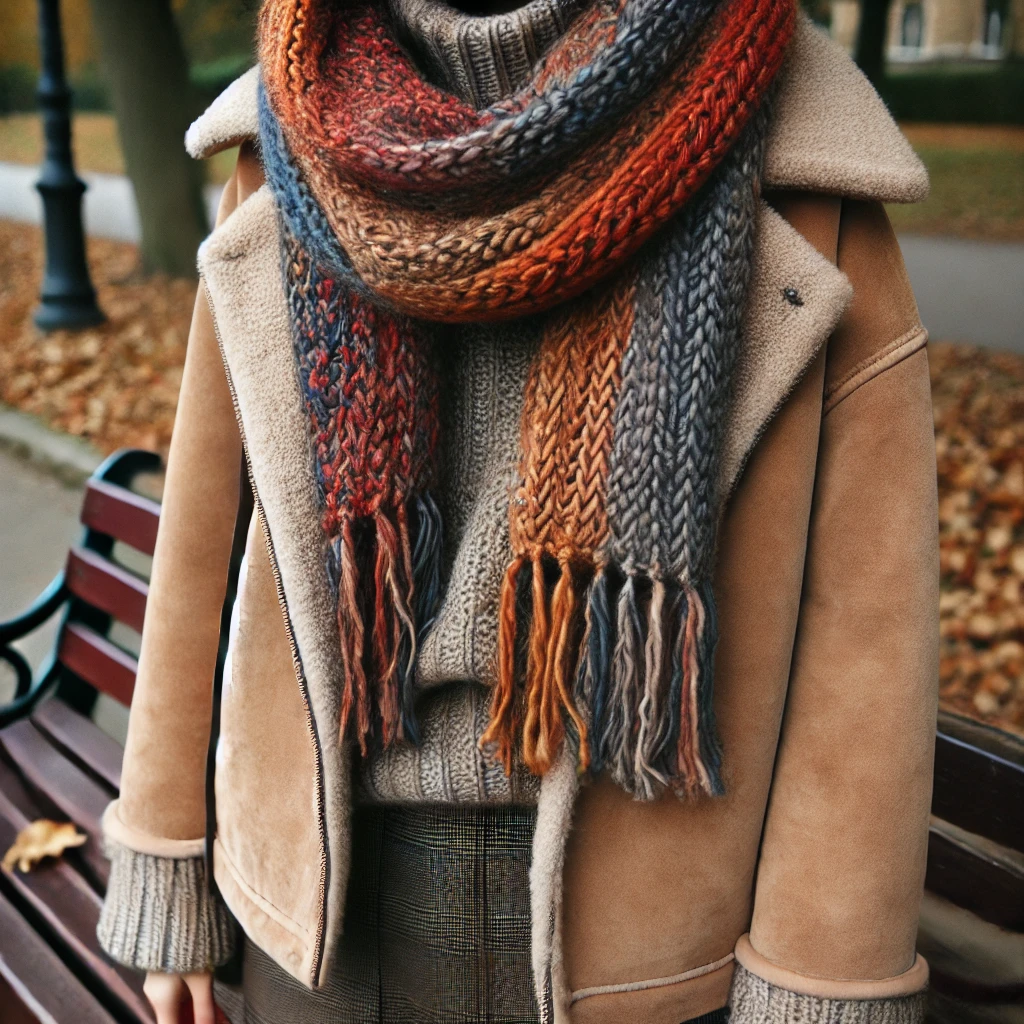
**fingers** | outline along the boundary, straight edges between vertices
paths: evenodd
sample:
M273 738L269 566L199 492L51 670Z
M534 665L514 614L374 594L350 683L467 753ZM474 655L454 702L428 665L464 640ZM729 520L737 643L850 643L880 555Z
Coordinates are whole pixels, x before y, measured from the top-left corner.
M213 995L212 976L209 972L203 972L183 975L183 979L191 996L194 1019L195 1024L215 1024L215 1015Z
M153 972L149 972L146 977L143 990L154 1010L156 1017L156 1024L179 1024L181 1003L185 990L185 985L180 975Z

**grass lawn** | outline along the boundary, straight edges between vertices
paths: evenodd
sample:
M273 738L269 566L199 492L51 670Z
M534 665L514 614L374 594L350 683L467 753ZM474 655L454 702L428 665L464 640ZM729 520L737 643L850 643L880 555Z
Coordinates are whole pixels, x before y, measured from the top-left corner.
M932 189L929 199L915 206L889 206L889 213L897 231L997 240L1024 240L1024 127L911 124L902 127L929 170Z
M910 124L903 127L931 173L932 195L924 204L890 207L890 214L897 231L987 239L1024 240L1024 127ZM75 115L73 133L78 169L123 174L124 166L113 117L107 114L83 113ZM0 162L39 163L42 155L42 135L37 115L24 114L0 118ZM219 154L208 162L208 179L214 182L225 182L234 165L234 150Z
M77 170L124 174L124 163L113 115L101 113L76 113L73 119L73 144ZM43 159L43 141L40 118L33 114L19 114L0 118L0 162L38 164ZM207 177L212 182L224 182L229 177L235 163L235 150L229 150L207 161Z

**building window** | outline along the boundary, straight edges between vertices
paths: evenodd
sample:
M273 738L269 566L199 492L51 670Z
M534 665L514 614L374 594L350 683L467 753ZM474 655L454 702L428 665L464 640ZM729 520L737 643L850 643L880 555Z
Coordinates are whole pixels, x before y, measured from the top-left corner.
M1001 11L991 2L987 5L984 43L987 48L998 52L1001 48L1003 19Z
M923 42L923 11L921 2L907 3L904 9L902 21L901 36L901 46L907 49L920 50Z

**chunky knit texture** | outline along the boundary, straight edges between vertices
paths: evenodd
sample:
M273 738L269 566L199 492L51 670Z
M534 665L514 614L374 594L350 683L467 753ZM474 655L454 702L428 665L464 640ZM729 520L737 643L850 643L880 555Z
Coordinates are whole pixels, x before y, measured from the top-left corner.
M737 964L733 979L730 1001L730 1024L923 1024L926 997L923 992L904 997L869 1000L850 1000L823 998L793 992L774 985Z
M522 414L520 479L509 508L511 553L498 608L498 678L485 737L509 772L519 757L538 776L549 770L568 735L584 770L609 768L622 787L650 799L669 786L681 795L721 793L720 759L712 715L711 667L717 631L710 577L721 498L716 488L726 407L747 286L767 115L766 93L780 65L795 22L792 0L604 0L576 19L513 96L482 111L420 77L376 7L343 8L317 0L268 0L261 14L261 130L265 163L283 217L286 280L300 377L310 422L344 669L340 727L364 752L418 736L413 709L416 656L434 615L442 565L441 517L430 495L438 434L436 321L475 322L544 314Z
M140 970L181 973L209 970L228 961L235 950L237 926L220 897L209 892L203 858L167 858L138 853L108 839L107 851L111 864L107 893L96 933L102 948L116 961Z

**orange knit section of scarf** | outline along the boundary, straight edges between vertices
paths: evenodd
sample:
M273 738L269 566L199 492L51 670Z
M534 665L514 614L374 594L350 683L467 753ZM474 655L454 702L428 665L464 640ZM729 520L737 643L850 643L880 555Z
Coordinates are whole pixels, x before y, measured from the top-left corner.
M272 4L263 26L265 84L275 111L283 121L302 125L309 142L294 157L306 173L305 177L362 281L396 310L445 323L505 319L539 311L581 294L618 267L695 194L737 139L782 64L796 22L793 0L728 0L712 23L700 55L675 67L647 101L608 139L596 144L533 193L502 208L503 199L518 189L498 189L480 198L486 214L439 214L435 204L408 202L437 194L437 188L391 193L386 204L369 184L344 171L345 160L332 167L332 154L346 146L345 138L327 138L314 110L306 108L303 72L306 30L302 4Z
M587 769L587 724L570 695L582 618L581 592L589 582L608 536L605 492L613 435L613 415L621 381L622 357L632 329L634 302L633 274L626 273L612 291L593 296L563 313L546 331L528 383L522 421L522 481L510 506L510 536L514 558L504 577L500 596L498 681L493 694L491 723L480 744L494 747L508 770L512 766L517 735L522 735L522 758L530 772L545 774L565 737L564 712L573 724L581 747L581 769ZM524 689L516 691L517 590L521 573L530 566L532 603ZM558 574L552 588L545 579L546 560Z

